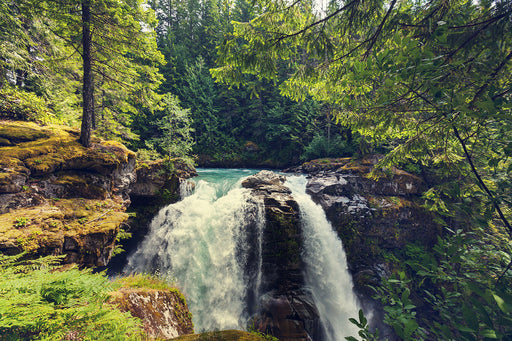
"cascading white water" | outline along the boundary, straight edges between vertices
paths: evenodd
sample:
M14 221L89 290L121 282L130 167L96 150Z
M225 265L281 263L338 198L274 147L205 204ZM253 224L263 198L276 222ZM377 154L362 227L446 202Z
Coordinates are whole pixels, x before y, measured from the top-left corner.
M155 271L172 276L187 298L196 331L202 331L235 328L243 328L245 321L241 320L245 313L248 290L257 290L262 275L249 279L244 272L247 267L250 247L247 232L249 224L255 226L259 244L256 257L261 258L261 233L264 219L261 206L250 197L249 190L241 188L240 183L242 178L255 172L239 170L204 170L196 184L195 191L179 202L168 206L160 211L151 224L149 233L137 251L129 257L125 273ZM261 271L261 264L257 264L257 271Z
M194 190L182 188L184 199L161 210L151 223L150 230L140 247L128 259L124 273L157 271L166 276L171 276L186 296L193 318L196 332L234 328L244 329L247 318L255 312L262 280L262 248L265 210L262 203L250 196L250 190L241 188L241 180L256 171L240 170L200 170ZM327 220L321 207L315 204L305 192L306 179L302 176L289 176L286 184L292 191L292 195L300 207L304 241L303 259L305 264L305 282L310 288L324 328L327 341L343 340L345 336L354 335L358 332L347 318L357 316L358 310L341 242Z
M291 189L292 195L299 205L303 230L304 244L303 260L305 264L305 281L312 291L314 301L318 309L326 337L328 341L335 341L344 340L346 336L357 335L357 328L347 320L351 317L357 317L359 310L353 290L352 280L347 268L346 258L341 241L328 221L322 207L314 203L310 196L305 192L307 179L303 176L289 176L285 184Z

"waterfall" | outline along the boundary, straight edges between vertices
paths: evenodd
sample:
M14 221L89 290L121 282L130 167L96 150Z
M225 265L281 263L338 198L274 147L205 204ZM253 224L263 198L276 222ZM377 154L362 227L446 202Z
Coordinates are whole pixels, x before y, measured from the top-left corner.
M261 235L264 219L262 205L251 198L249 190L241 188L240 179L255 172L244 170L204 170L196 181L195 190L181 201L170 205L161 210L151 223L149 233L137 251L129 257L127 266L123 269L126 273L155 271L174 278L177 285L185 295L192 314L196 332L237 328L244 329L245 325L244 317L249 315L247 296L256 297L261 277Z
M347 268L346 258L341 241L333 229L320 205L315 204L305 191L307 179L303 176L288 176L286 184L291 190L292 195L299 205L303 230L304 242L303 260L305 264L304 272L306 285L311 289L314 301L317 306L327 340L332 341L344 340L345 336L357 335L358 329L347 319L358 316L358 309L353 289L352 280Z
M245 329L248 319L257 314L259 298L266 293L259 292L266 275L262 273L263 235L265 224L265 211L263 203L251 195L251 190L242 188L240 181L256 171L242 170L230 170L198 169L199 177L194 179L195 187L182 188L183 200L162 209L151 223L149 232L139 248L129 256L124 272L157 272L166 277L171 277L186 297L192 314L196 332L229 329ZM289 176L286 183L300 207L304 242L303 258L305 282L318 309L325 336L321 340L332 341L343 340L345 336L356 335L357 331L347 318L357 316L358 310L352 290L351 278L347 271L345 256L341 242L327 220L321 207L315 204L305 192L306 180L304 176Z

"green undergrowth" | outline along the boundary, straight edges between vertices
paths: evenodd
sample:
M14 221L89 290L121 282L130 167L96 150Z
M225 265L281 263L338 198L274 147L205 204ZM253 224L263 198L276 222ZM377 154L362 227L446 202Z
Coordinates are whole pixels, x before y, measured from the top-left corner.
M58 269L59 257L47 257L34 260L23 260L23 255L11 256L0 255L0 340L142 340L146 339L139 320L114 308L108 301L114 285L101 273L93 274L90 269L82 270L72 268L62 271Z

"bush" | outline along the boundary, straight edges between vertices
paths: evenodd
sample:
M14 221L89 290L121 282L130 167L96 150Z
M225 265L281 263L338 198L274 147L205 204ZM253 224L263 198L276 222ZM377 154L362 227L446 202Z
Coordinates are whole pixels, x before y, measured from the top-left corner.
M32 93L6 86L5 86L0 89L0 117L14 120L31 121L42 123L55 123L54 115L48 110L45 100Z

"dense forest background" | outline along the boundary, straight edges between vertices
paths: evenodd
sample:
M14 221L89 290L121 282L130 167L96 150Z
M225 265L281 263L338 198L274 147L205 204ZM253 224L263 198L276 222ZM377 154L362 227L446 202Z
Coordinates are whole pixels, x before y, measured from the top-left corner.
M246 75L245 85L234 88L214 81L209 69L216 67L218 47L233 31L233 22L249 21L263 12L263 8L251 1L188 0L184 1L149 1L144 7L141 2L92 1L92 72L94 76L94 130L97 136L119 140L138 152L144 158L156 158L162 155L190 158L193 154L199 164L227 166L234 165L281 167L295 164L309 157L351 155L355 150L351 131L333 123L332 108L308 97L298 102L281 95L279 85L288 71L283 67L283 77L269 82L256 75ZM2 110L17 115L13 106L27 106L24 111L40 120L78 126L82 113L82 53L80 4L61 0L43 2L22 1L11 4L7 1L2 2L2 45L4 49L1 67Z
M437 224L444 229L435 246L411 245L400 254L387 255L395 273L375 291L386 307L386 321L402 339L475 340L512 339L511 215L512 129L512 1L433 0L429 1L331 1L322 11L314 1L195 0L175 1L65 0L0 0L0 110L2 117L78 126L85 112L93 112L91 125L97 135L122 141L146 159L161 157L181 158L204 165L248 165L285 166L316 157L353 155L361 156L375 151L384 155L372 174L375 178L397 165L425 179L424 207L435 213ZM374 339L362 315L357 322L363 339ZM87 64L91 67L92 82L86 81ZM85 7L90 8L90 16L83 16Z

